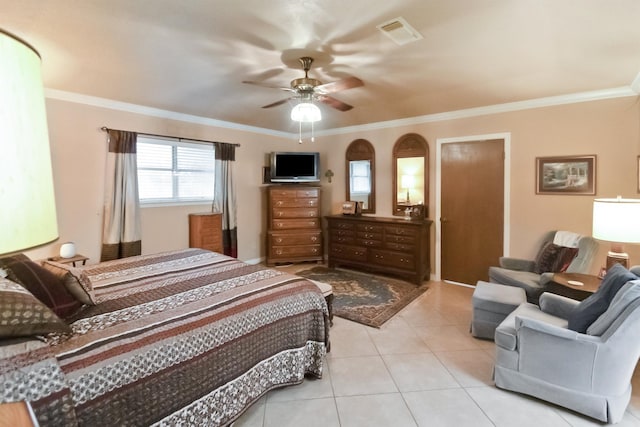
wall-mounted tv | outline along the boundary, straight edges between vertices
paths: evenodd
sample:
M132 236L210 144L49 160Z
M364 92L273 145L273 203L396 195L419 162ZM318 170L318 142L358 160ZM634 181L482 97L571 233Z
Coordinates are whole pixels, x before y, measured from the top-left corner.
M320 176L319 153L315 152L272 152L270 158L270 176L271 182L316 182L320 181Z

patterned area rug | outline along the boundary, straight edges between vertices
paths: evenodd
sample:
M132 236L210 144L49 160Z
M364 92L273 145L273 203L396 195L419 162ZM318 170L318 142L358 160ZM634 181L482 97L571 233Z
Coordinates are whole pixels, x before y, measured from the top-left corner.
M298 271L294 274L314 280L328 283L332 285L334 294L333 311L335 315L347 319L378 328L416 298L425 292L429 287L424 284L420 286L407 282L369 274L342 270L318 266L307 270Z

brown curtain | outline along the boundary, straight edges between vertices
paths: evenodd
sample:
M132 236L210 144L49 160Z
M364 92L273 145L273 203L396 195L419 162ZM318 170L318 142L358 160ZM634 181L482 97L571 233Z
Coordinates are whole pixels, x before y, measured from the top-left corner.
M235 163L235 145L226 143L216 143L215 154L215 190L213 208L214 212L222 212L222 226L223 248L224 254L237 258L237 234L235 189L233 167Z
M115 130L108 130L109 146L106 165L103 234L101 261L105 261L137 255L141 255L141 231L140 210L138 192L136 153L137 133Z

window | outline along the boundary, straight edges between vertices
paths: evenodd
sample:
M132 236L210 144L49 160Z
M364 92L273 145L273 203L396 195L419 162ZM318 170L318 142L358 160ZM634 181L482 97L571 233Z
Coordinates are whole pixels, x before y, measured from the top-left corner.
M166 140L139 136L137 142L137 159L139 194L139 199L142 204L163 203L208 202L213 201L214 193L214 169L215 153L213 144Z
M353 194L369 194L371 191L370 182L370 162L367 160L362 160L360 161L353 161L349 162L350 170L351 188Z

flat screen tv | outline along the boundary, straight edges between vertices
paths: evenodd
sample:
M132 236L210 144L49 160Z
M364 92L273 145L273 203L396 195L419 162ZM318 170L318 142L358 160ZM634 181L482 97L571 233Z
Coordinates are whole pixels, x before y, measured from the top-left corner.
M316 182L320 181L320 176L319 153L315 152L271 152L270 176L271 182L285 182L289 183L302 182Z

